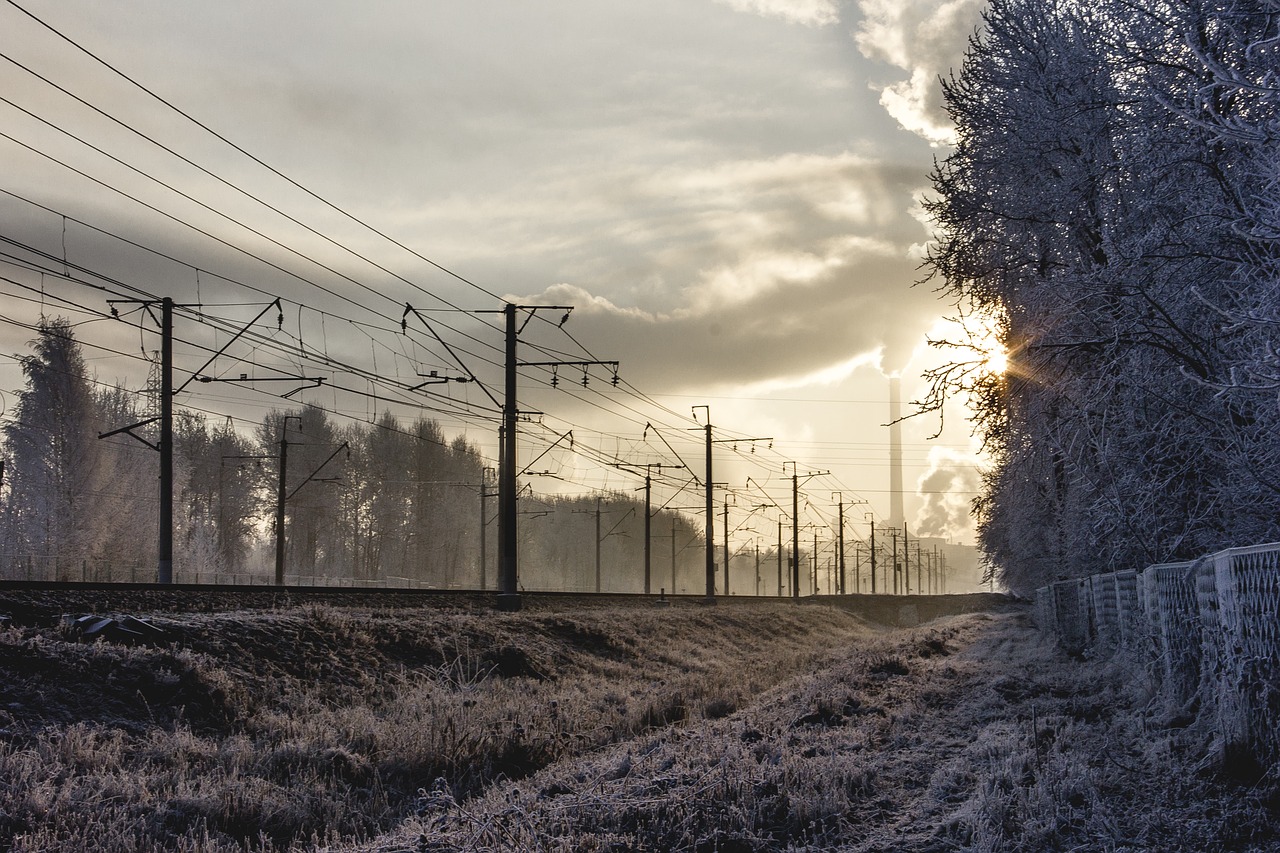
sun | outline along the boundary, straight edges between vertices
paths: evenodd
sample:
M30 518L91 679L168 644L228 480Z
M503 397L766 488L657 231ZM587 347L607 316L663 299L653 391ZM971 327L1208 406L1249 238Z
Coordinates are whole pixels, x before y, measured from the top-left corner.
M984 362L986 369L991 373L998 375L1003 375L1007 372L1008 366L1008 354L999 343L992 339L991 345L985 353Z

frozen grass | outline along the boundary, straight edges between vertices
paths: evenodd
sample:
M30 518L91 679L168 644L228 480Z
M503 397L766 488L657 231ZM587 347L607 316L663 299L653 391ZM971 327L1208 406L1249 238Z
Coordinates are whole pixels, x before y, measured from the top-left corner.
M1059 655L1019 614L959 616L907 631L872 631L845 612L784 604L717 608L624 609L522 614L351 611L327 607L158 618L176 641L165 649L80 644L54 627L0 630L0 851L261 851L293 849L412 853L434 850L871 851L1259 851L1280 849L1280 787L1274 774L1228 779L1214 766L1212 733L1160 713L1141 673Z
M438 613L429 611L356 612L325 607L156 618L176 642L166 649L80 644L57 628L11 628L0 635L0 851L276 850L348 843L392 828L436 785L463 803L503 780L519 780L544 767L661 729L725 717L780 682L831 662L834 652L872 635L855 617L833 610L769 604L761 607L598 610L559 614Z
M395 833L359 849L381 853L437 850L652 851L838 850L843 851L1262 851L1280 848L1280 789L1274 776L1241 782L1222 779L1202 757L1210 753L1209 739L1194 728L1153 730L1146 715L1148 698L1137 675L1089 662L1071 661L1041 643L1023 616L966 616L852 645L844 661L781 685L726 718L655 732L550 767L526 780L495 785L482 798L458 798L444 781L423 791L416 816Z

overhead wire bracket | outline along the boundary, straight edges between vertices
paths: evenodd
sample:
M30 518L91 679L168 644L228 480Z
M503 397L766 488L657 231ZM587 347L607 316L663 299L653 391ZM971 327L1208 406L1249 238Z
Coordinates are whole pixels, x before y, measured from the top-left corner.
M103 439L119 434L126 434L154 450L159 451L161 446L133 432L134 429L140 428L156 422L161 419L157 416L136 423L103 433L99 433L97 437Z

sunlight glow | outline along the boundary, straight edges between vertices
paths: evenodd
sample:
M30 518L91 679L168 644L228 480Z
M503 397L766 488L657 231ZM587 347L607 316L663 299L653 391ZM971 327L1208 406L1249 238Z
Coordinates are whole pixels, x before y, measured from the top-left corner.
M985 358L985 364L988 371L994 374L1001 375L1005 374L1008 368L1008 354L994 337L990 340L990 347L987 352Z

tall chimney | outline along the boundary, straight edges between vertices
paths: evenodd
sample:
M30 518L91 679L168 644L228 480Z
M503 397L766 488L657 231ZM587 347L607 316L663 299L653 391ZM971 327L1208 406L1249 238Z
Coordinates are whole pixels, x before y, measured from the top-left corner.
M890 525L895 528L901 527L904 522L902 440L900 419L901 415L901 379L896 375L889 378L890 450L889 454L890 470Z

